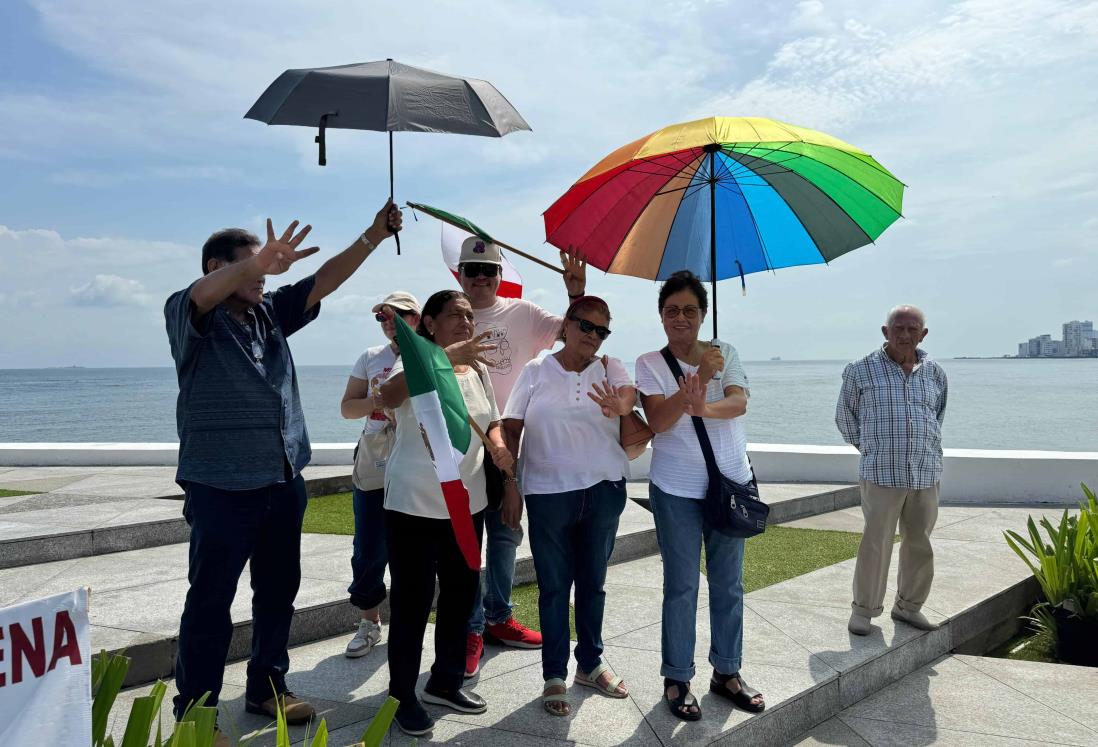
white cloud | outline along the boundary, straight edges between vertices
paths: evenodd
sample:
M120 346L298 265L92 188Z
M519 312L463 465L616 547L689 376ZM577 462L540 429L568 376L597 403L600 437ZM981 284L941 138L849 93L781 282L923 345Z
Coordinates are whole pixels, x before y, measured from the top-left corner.
M140 281L113 275L98 274L86 284L70 289L70 298L73 303L80 306L105 307L125 307L130 306L145 307L153 305L155 300Z

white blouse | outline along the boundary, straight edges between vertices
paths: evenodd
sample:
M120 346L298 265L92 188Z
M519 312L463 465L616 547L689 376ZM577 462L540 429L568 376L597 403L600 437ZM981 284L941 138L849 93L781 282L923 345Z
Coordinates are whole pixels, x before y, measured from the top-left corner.
M384 509L426 518L448 519L449 515L438 478L428 452L410 398L395 409L395 437L391 453L385 469ZM469 414L482 430L487 431L490 423L500 420L490 379L470 367L464 374L456 374ZM470 496L470 511L474 514L487 508L483 461L484 447L479 437L473 432L468 450L459 465L459 474ZM403 372L403 361L398 359L392 370L391 377Z
M684 413L671 428L656 435L652 442L652 458L649 473L649 480L666 493L684 498L704 499L708 483L707 467L691 417ZM752 472L746 451L747 443L743 415L732 419L703 418L720 471L728 478L741 483L750 482ZM679 385L659 350L638 357L635 365L639 392L645 396L656 395L670 397L679 391ZM750 396L748 381L737 351L729 343L721 342L720 347L726 364L721 379L707 382L706 403L714 403L724 398L724 387L739 386ZM684 374L697 373L699 367L690 365L680 360L679 364Z
M619 441L620 418L605 418L599 406L587 396L594 383L608 381L614 386L632 386L632 381L620 361L610 357L605 368L600 357L579 373L566 371L553 354L527 363L514 385L503 415L504 419L524 420L520 462L523 494L549 494L585 489L605 480L619 480L628 475L628 459Z

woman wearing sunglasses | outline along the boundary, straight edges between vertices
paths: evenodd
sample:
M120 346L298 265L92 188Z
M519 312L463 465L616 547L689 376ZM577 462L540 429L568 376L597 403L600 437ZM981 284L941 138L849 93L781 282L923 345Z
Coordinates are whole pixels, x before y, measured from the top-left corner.
M660 288L658 306L670 353L674 355L685 376L677 381L661 351L648 352L636 361L637 385L650 428L656 433L650 470L650 497L663 564L662 651L665 698L672 715L691 722L701 719L701 709L688 687L694 673L695 632L702 544L706 554L711 640L709 659L713 669L709 691L752 713L764 710L763 696L747 686L741 674L743 602L742 575L744 540L717 532L704 520L703 501L708 483L707 469L691 416L702 416L721 473L742 484L752 480L743 421L749 393L746 376L734 347L725 343L715 346L697 339L708 305L706 289L695 275L685 271L673 274Z
M353 509L355 525L352 560L352 583L348 589L351 603L363 612L355 634L345 648L345 656L352 658L364 657L381 638L379 606L386 596L384 572L387 563L383 503L384 469L391 445L393 430L391 414L384 408L380 395L380 386L388 377L399 355L399 349L395 337L397 315L414 328L419 323L420 311L419 303L412 294L398 290L373 307L373 312L388 343L367 349L357 360L350 375L341 403L341 415L348 419L365 419L356 451L353 473Z
M504 412L504 433L512 455L522 451L522 489L529 514L530 543L539 585L539 609L542 634L543 704L548 713L562 717L570 713L566 682L569 653L569 599L573 584L575 589L577 684L594 688L613 698L627 698L628 689L603 661L601 631L605 600L604 583L620 517L625 505L628 459L619 442L619 418L631 412L637 395L627 372L619 360L597 354L609 334L610 313L605 301L587 295L573 302L566 312L560 333L564 348L544 358L528 362L517 379ZM503 521L517 527L522 511L522 497L515 493L504 498Z

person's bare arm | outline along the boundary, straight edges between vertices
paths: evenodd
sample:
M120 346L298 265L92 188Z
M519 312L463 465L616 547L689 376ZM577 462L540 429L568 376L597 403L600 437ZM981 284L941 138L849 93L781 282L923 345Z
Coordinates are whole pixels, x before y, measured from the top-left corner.
M190 298L194 306L194 321L200 319L225 300L245 281L251 279L257 280L266 275L275 275L284 273L297 261L316 253L320 248L315 246L301 250L297 249L312 228L308 224L294 236L298 221L294 220L278 239L275 236L271 219L267 219L267 241L259 251L247 259L230 263L204 275L191 287Z
M495 421L489 425L486 435L490 445L485 445L492 457L493 461L500 470L506 473L513 473L515 458L506 445L500 421Z
M342 417L348 419L358 419L369 417L373 412L381 407L382 403L370 394L370 386L368 381L351 376L348 380L346 388L342 399L340 408Z
M380 388L381 399L384 406L389 409L395 409L401 406L409 397L409 391L406 379L404 373L400 372L390 377Z
M732 419L744 415L747 410L748 399L746 391L740 386L730 385L723 388L725 397L715 402L707 402L702 409L702 417L717 419Z
M402 217L401 212L392 202L391 197L376 215L372 225L365 232L366 244L360 236L346 249L326 261L315 274L315 283L307 300L306 309L311 308L340 287L361 265L370 254L387 238L400 229Z
M681 390L668 397L661 395L647 395L641 394L641 401L649 427L656 433L667 431L676 424L686 410L686 394Z
M511 418L502 420L502 426L505 443L513 458L517 460L522 433L524 426L524 420Z

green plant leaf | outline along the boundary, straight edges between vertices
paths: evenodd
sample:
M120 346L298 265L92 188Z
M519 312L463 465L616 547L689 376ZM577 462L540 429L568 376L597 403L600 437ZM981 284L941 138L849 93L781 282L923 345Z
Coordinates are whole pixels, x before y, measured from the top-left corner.
M178 722L175 726L169 747L198 747L196 736L195 722Z
M311 742L311 747L327 747L328 741L328 730L326 725L326 721L322 719Z
M389 696L364 732L362 738L365 747L380 747L388 732L399 704L399 700Z
M109 716L117 697L121 689L130 665L130 659L120 653L111 653L101 650L100 655L93 657L92 666L93 701L92 708L92 725L93 745L106 747L104 740Z

